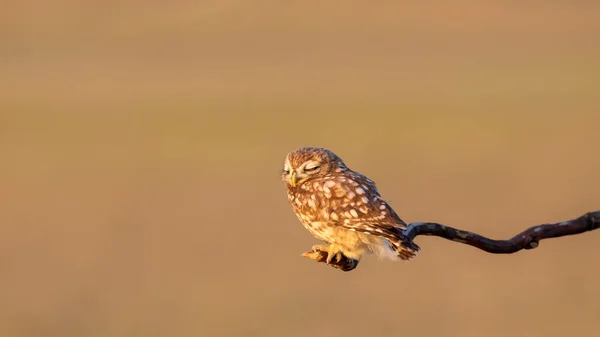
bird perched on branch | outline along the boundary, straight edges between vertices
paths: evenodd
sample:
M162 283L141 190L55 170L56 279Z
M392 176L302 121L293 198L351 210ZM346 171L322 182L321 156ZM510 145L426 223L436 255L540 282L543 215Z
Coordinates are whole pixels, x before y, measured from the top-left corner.
M328 149L313 147L301 147L287 154L281 178L286 182L288 199L297 217L307 230L320 240L325 242L329 246L317 245L312 247L313 251L327 251L327 263L340 260L344 256L358 261L367 254L376 254L380 259L405 260L414 258L420 248L401 233L407 226L380 195L374 182L365 176L348 168L340 157Z

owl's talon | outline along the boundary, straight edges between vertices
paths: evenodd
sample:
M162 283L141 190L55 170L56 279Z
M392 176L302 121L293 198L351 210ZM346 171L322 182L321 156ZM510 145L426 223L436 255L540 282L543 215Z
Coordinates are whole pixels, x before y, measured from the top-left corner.
M333 257L333 254L329 253L328 254L326 261L326 264L329 265L331 264L331 261Z
M331 264L331 261L335 260L336 263L339 263L342 259L342 254L339 252L335 253L331 253L331 251L328 255L327 260L327 264Z
M312 251L318 253L322 252L326 252L327 254L326 263L330 265L333 260L337 263L341 262L343 256L340 250L336 247L332 245L331 246L319 245L315 245L312 247Z
M329 265L335 258L335 262L338 263L342 260L342 255L340 250L336 247L332 245L328 249L328 255L326 261L327 264Z

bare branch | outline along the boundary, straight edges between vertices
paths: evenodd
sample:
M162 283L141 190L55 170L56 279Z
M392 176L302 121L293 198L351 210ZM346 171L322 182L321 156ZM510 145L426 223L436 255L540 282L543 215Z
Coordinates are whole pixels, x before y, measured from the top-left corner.
M453 241L476 247L489 253L498 254L511 254L519 251L523 249L532 249L538 247L540 240L582 233L600 228L600 211L596 211L587 213L573 220L550 224L542 224L529 228L510 239L506 240L493 240L472 232L457 229L437 223L423 222L415 222L410 224L404 231L404 235L411 240L420 235L436 236ZM358 261L343 256L339 261L332 261L329 265L343 271L351 271L357 267ZM326 263L327 252L320 251L312 252L304 252L302 256L321 262Z

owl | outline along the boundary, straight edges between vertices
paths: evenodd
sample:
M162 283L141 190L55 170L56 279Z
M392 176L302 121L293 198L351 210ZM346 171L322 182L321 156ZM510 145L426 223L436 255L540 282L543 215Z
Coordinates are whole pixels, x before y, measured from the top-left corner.
M415 257L420 248L401 233L407 225L380 195L374 182L365 176L348 168L340 157L328 149L313 147L302 147L287 153L281 178L286 183L288 200L298 219L311 234L328 245L316 245L312 247L313 251L327 252L327 263L340 260L342 255L359 261L363 256L374 254L381 259L408 260Z

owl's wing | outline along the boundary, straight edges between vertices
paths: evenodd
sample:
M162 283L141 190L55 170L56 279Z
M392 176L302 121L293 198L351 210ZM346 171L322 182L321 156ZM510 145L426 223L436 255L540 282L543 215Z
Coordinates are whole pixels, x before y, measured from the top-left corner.
M406 225L394 212L388 204L379 197L379 201L370 205L369 210L374 211L375 215L363 214L355 217L355 212L348 211L353 218L347 217L337 225L349 230L380 237L385 238L389 244L389 248L401 259L406 260L413 258L421 248L405 236L402 232Z
M351 182L355 196L348 202L344 202L341 206L344 218L337 222L337 225L352 231L359 232L384 238L388 241L390 249L396 253L399 258L405 260L412 259L420 249L420 247L403 235L403 230L407 227L406 223L402 220L380 195L372 181L367 179L360 182L360 189Z
M363 206L358 206L358 212L355 208L351 208L343 213L345 215L343 220L339 221L338 225L347 229L354 231L377 235L384 237L391 240L398 240L402 235L402 230L406 228L406 224L397 216L391 207L386 202L385 207L368 207L368 213L360 212L366 208ZM348 217L348 212L351 217ZM353 215L359 215L356 217Z
M399 235L406 226L406 224L385 201L380 195L374 182L362 175L355 173L343 186L345 193L342 203L336 208L340 214L340 218L336 225L355 231L371 234L375 234L392 239L398 239Z

